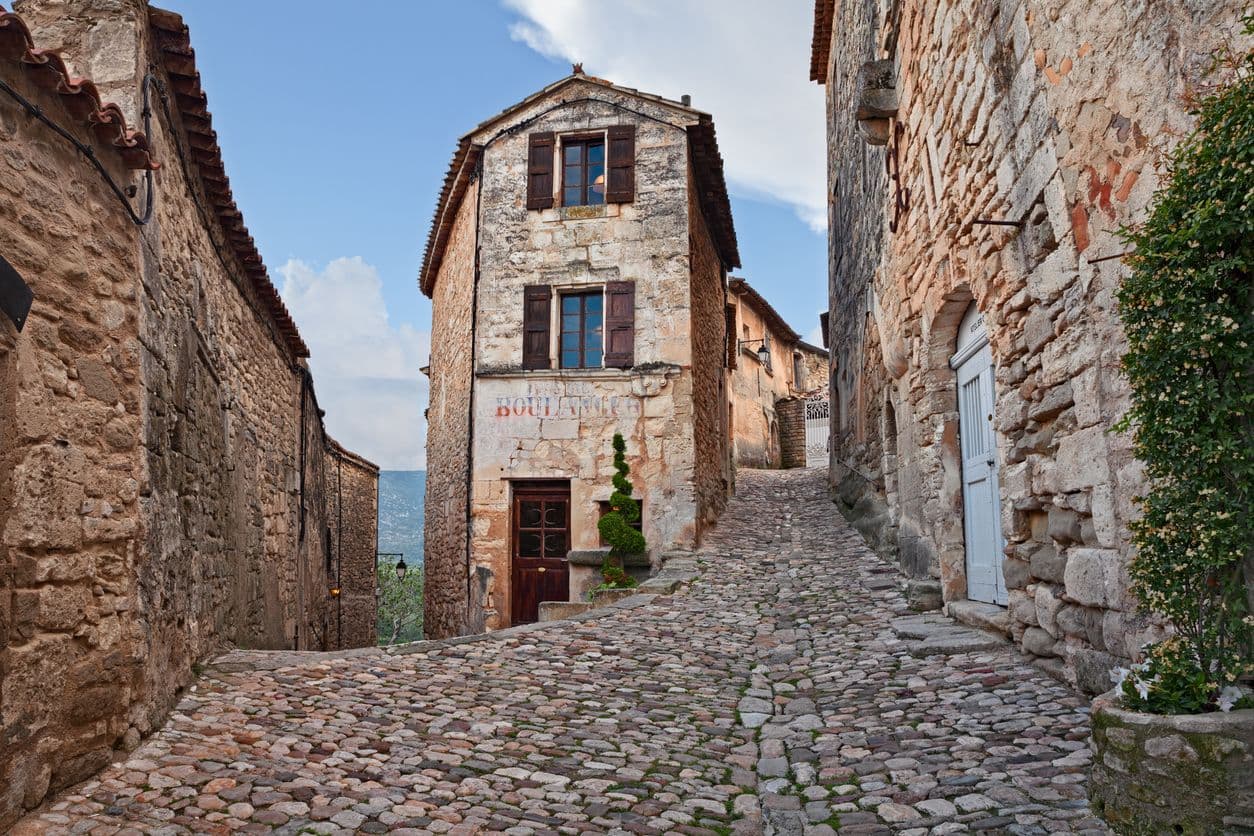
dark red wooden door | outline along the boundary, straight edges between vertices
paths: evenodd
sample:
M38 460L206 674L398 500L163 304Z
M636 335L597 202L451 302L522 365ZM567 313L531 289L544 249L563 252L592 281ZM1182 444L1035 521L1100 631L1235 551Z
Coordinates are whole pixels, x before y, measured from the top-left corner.
M569 577L567 556L570 546L570 488L568 482L546 482L542 483L515 483L513 487L512 531L511 608L512 624L537 621L539 602L550 600L564 601L569 599Z

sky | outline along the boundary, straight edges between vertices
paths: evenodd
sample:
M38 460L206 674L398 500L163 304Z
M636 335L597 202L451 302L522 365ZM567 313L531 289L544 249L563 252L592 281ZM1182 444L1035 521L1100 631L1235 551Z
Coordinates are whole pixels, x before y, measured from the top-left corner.
M671 98L692 94L694 106L712 113L724 161L743 267L735 273L748 279L804 338L818 342L817 313L827 305L823 89L807 79L813 4L807 0L617 0L610 23L605 0L366 0L350 4L305 0L155 0L185 17L237 205L308 346L319 401L331 436L387 469L424 468L427 382L418 370L429 361L431 304L417 289L417 278L436 199L457 138L487 117L568 74L577 59L590 74Z

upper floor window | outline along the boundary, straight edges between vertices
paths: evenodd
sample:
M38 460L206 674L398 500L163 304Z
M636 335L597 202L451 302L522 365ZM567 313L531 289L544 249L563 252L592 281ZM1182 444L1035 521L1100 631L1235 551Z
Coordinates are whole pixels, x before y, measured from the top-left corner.
M567 140L563 142L563 206L600 205L605 202L605 145L602 138L577 140Z
M599 289L593 292L561 294L560 368L602 368L603 345L602 341L603 311L603 292Z

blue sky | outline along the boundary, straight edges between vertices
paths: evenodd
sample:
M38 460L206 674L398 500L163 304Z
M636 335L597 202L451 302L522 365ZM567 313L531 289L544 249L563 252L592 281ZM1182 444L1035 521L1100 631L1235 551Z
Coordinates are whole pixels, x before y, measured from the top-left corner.
M416 369L427 361L430 303L417 291L416 278L434 205L456 138L478 122L569 72L571 55L582 60L588 72L674 98L691 92L695 105L713 112L727 168L744 274L801 334L811 336L826 298L826 240L823 233L822 90L806 81L811 3L794 0L764 15L756 0L636 0L611 30L603 24L597 0L463 0L459 2L366 2L351 4L286 0L165 0L164 5L185 17L237 203L311 350L316 384L332 435L389 469L422 467L424 384Z

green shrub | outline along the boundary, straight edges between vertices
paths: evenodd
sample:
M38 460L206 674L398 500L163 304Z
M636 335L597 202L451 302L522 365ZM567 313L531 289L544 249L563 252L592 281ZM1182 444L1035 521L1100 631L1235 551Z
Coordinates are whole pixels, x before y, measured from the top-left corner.
M1130 346L1122 364L1132 387L1132 406L1118 428L1132 430L1135 453L1147 467L1148 495L1139 499L1144 516L1132 526L1136 553L1130 567L1134 588L1144 607L1169 619L1175 635L1149 649L1146 664L1115 674L1130 707L1162 713L1190 713L1243 703L1234 683L1253 671L1254 619L1248 613L1246 585L1254 547L1254 288L1254 56L1246 54L1227 61L1233 79L1199 99L1196 130L1173 151L1165 183L1155 196L1145 225L1124 233L1136 250L1127 260L1133 270L1118 292L1119 311Z
M626 555L643 553L648 546L641 532L632 527L640 518L640 505L632 496L633 486L629 479L630 468L625 459L626 442L620 432L613 436L614 465L616 472L613 478L614 489L610 499L611 510L598 521L598 529L602 537L611 547L609 558L601 569L605 581L600 588L620 588L636 586L636 582L622 570L622 558Z

